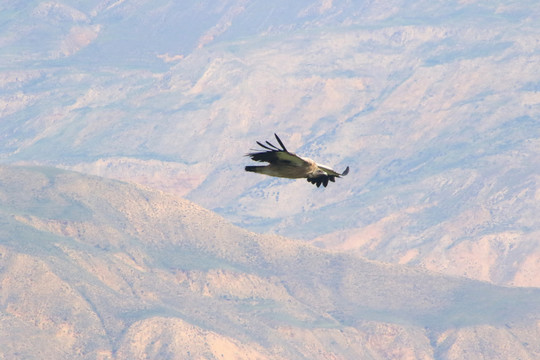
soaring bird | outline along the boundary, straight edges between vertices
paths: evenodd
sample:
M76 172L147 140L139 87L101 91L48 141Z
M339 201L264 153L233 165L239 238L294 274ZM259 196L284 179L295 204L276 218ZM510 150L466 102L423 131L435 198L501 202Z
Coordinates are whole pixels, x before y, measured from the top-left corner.
M266 140L266 145L258 141L257 144L266 150L246 154L254 161L270 163L268 165L258 166L246 166L245 170L249 172L253 172L271 176L294 179L303 178L307 178L307 181L320 187L321 183L325 188L329 181L335 182L335 178L347 175L349 171L349 166L341 174L332 169L326 166L318 164L311 159L302 157L288 151L277 134L273 134L281 147L281 149Z

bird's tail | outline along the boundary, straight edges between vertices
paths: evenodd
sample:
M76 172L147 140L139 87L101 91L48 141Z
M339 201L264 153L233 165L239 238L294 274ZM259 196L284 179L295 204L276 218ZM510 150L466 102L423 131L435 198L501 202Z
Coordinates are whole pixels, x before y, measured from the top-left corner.
M251 172L260 173L262 172L262 168L264 168L267 166L246 166L245 169L245 171Z

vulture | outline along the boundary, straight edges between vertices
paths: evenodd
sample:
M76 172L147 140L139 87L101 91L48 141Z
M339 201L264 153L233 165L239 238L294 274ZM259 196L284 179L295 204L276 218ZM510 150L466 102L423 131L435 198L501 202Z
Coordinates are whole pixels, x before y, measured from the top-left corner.
M320 187L321 183L325 188L329 181L335 182L335 179L348 174L349 170L348 166L341 174L326 166L318 164L311 159L298 156L294 153L288 151L277 134L274 134L277 141L282 148L279 148L268 141L264 144L258 141L256 143L264 149L246 154L254 161L270 163L268 165L254 166L246 166L245 171L258 173L276 177L288 178L291 179L306 178L308 182Z

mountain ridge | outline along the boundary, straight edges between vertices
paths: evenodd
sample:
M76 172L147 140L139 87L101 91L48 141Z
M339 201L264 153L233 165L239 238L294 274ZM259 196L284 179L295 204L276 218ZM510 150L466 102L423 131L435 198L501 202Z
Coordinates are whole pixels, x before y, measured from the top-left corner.
M66 0L25 2L14 1L1 5L0 57L5 60L0 68L0 159L5 163L48 165L147 185L180 195L218 213L235 224L260 233L274 233L334 249L347 249L365 258L417 266L447 274L464 276L501 285L540 287L540 256L538 212L539 122L538 28L539 3L531 0L507 4L476 1L327 2L300 1L291 6L285 2L227 0L216 7L213 1L101 1L95 4ZM258 141L267 140L276 131L291 150L341 170L350 164L352 173L337 185L320 192L304 183L249 175L237 176L248 163L243 155Z
M444 346L430 344L429 336L439 339L471 329L502 359L509 353L501 350L503 345L515 352L518 348L531 359L540 351L533 343L525 347L509 337L524 341L537 331L540 291L534 289L504 288L461 278L444 277L418 269L363 260L351 255L331 252L273 235L258 235L231 225L220 216L175 196L129 184L50 168L0 166L0 216L2 223L2 290L3 328L13 331L2 343L3 355L42 353L67 358L76 354L81 358L90 358L101 352L104 358L144 358L158 355L168 359L184 355L187 348L193 356L218 356L215 349L230 349L262 358L323 358L327 356L363 356L382 359L393 347L384 350L367 344L365 336L391 336L384 333L422 334L418 340L398 345L412 353L432 354L437 351L445 353ZM495 332L507 340L497 346L482 334ZM348 349L342 345L346 338L358 338L359 345ZM53 352L47 339L52 339L67 355ZM201 343L200 337L211 340L216 346ZM159 324L171 324L169 331L160 330ZM455 348L464 348L456 338L452 343ZM379 331L369 331L377 323ZM327 343L333 337L338 343Z

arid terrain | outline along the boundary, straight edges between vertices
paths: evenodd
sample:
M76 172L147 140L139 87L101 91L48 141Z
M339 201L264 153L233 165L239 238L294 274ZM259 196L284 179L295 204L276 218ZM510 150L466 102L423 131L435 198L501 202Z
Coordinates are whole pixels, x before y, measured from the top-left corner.
M540 4L537 0L509 1L390 0L386 1L146 0L10 0L0 3L0 261L0 359L78 358L101 359L334 359L539 359L540 223ZM317 188L303 180L276 179L243 171L251 162L245 154L277 133L290 150L341 171L350 165L351 173L325 188Z
M536 359L539 355L540 289L499 287L476 281L442 275L401 265L391 265L365 260L339 252L331 252L274 235L258 235L232 225L216 214L178 197L120 182L47 168L4 167L0 167L1 264L1 305L0 357L7 359L23 358L88 359L220 359L354 359L432 359L471 359L489 355L491 359Z

